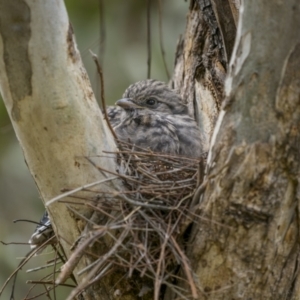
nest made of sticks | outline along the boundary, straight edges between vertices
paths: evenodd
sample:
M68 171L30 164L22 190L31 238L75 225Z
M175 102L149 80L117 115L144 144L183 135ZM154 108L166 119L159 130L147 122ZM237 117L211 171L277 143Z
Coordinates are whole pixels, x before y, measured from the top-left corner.
M150 299L158 299L168 286L183 299L195 298L197 294L190 265L185 253L185 233L194 219L195 190L202 180L203 160L154 153L149 150L135 147L128 143L119 142L120 151L108 153L116 155L119 168L117 173L123 184L121 191L113 191L97 198L97 207L101 215L107 216L105 225L93 226L89 233L89 238L85 240L84 246L80 246L73 257L77 256L85 250L95 241L102 243L110 244L106 252L100 255L87 273L85 283L79 286L71 293L74 296L96 281L117 268L123 270L130 279L137 276L146 278L142 286L137 287L137 293L141 296L152 290ZM185 281L190 290L183 290L177 287L179 280ZM115 288L123 295L122 289ZM97 166L103 173L104 170ZM178 272L180 266L182 270Z
M53 272L52 279L56 278L56 282L63 283L70 276L83 254L92 257L93 263L79 273L84 274L85 280L73 289L68 299L71 299L99 280L105 280L106 276L112 273L120 278L119 283L114 286L114 294L124 296L127 292L132 294L132 289L144 299L153 299L158 300L169 288L182 299L197 298L197 292L189 262L185 254L186 233L195 219L194 208L196 197L195 192L202 180L203 165L204 159L195 159L154 153L149 150L135 147L128 143L119 142L119 151L104 154L117 159L118 168L115 174L122 182L121 189L103 193L101 188L92 191L98 196L86 198L85 202L94 208L95 213L101 216L100 220L84 220L90 224L83 232L81 238L74 247L72 255L66 263L63 253L55 248L56 266L60 263L64 263L64 267L61 273L55 277ZM132 280L130 288L123 286L122 279L125 275L127 284ZM91 246L100 245L99 252L91 251ZM56 285L54 279L50 288L54 289ZM102 173L108 172L95 165ZM86 190L90 192L90 188L82 187L81 191ZM46 278L50 283L51 274ZM47 245L46 242L39 250ZM73 193L74 198L78 197Z

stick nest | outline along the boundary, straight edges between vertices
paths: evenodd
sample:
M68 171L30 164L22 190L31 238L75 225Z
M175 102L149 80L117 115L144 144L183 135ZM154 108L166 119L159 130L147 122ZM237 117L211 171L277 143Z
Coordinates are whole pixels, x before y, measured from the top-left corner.
M203 160L154 153L148 150L134 148L129 144L119 141L119 151L105 154L112 155L117 159L118 167L115 174L122 183L119 191L113 190L105 193L100 189L92 190L97 196L84 199L94 210L94 218L87 220L88 224L83 232L81 237L73 248L73 253L67 262L60 258L65 264L56 282L63 283L73 271L79 260L84 255L91 259L91 264L79 273L85 275L85 280L72 290L68 300L81 293L89 286L100 280L109 287L111 283L105 281L112 273L115 283L113 295L122 297L133 292L144 299L161 299L168 290L175 292L180 299L191 299L197 297L197 290L195 286L189 261L185 254L186 242L192 223L195 218L193 198L197 187L202 180L201 176ZM108 172L96 166L103 174ZM89 191L90 196L91 189L82 189Z
M148 150L133 148L131 144L118 142L121 150L116 153L119 168L117 172L123 184L122 190L113 192L97 199L97 206L101 214L107 215L106 226L93 226L93 233L89 241L95 240L95 235L98 242L107 244L107 251L100 256L87 276L90 283L112 270L116 266L124 271L127 277L132 278L138 276L146 278L142 286L137 287L137 293L143 297L148 291L152 291L150 299L158 299L168 286L181 297L189 299L197 294L188 260L185 254L185 236L195 216L193 212L194 203L193 198L196 188L201 180L201 160L154 153ZM189 290L181 290L177 287L179 280L184 280ZM87 286L81 286L77 288L78 292ZM124 291L120 286L121 293L124 297Z

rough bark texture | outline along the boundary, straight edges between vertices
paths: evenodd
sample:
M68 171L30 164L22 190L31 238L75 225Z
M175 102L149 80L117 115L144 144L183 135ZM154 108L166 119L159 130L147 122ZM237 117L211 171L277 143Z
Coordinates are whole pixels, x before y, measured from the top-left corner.
M206 178L208 184L200 206L199 223L194 228L192 243L189 253L199 285L205 299L299 299L299 280L297 263L299 258L299 220L298 215L299 183L300 73L300 6L299 1L293 0L284 2L263 0L254 5L250 0L244 2L231 64L229 77L226 82L226 102L221 112L216 126L208 159L208 166Z
M219 113L222 101L224 97L224 81L229 59L231 55L236 30L233 13L230 7L230 3L237 9L230 1L222 1L221 6L218 1L203 0L191 1L187 22L186 32L184 38L178 43L173 80L173 86L179 90L183 98L188 103L191 115L194 115L202 131L203 145L206 152L208 151L210 140L217 117ZM218 21L225 22L222 27L219 26Z
M102 174L86 160L84 156L91 156L95 162L107 169L114 170L114 161L95 157L101 154L103 150L114 150L114 143L110 133L105 127L101 113L95 99L86 73L83 67L80 56L75 44L73 32L68 20L63 1L52 1L16 0L12 1L0 0L0 79L1 91L16 134L23 150L26 162L40 192L42 198L45 203L54 197L60 194L62 189L67 188L72 189L105 178ZM49 212L58 236L67 256L70 256L70 247L77 239L85 224L64 205L57 202L49 206ZM88 216L92 213L84 205L79 205L75 208L81 214ZM90 262L86 259L81 259L77 269L82 269ZM91 299L102 299L95 290L90 290ZM71 197L63 200L72 201ZM80 283L81 278L75 275Z

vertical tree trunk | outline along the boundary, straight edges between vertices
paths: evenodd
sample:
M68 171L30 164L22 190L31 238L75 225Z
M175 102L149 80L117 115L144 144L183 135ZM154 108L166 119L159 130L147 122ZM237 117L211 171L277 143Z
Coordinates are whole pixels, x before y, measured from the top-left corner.
M299 220L298 216L299 182L300 74L300 5L298 0L275 2L264 0L255 4L249 1L244 1L241 12L236 41L226 86L226 101L220 114L211 144L206 175L207 186L200 205L198 222L194 227L189 253L200 288L207 299L299 299L299 280L297 264L299 257Z
M106 178L84 158L89 155L98 164L109 170L114 170L114 160L100 157L103 150L114 150L114 142L103 121L102 115L96 102L86 73L83 67L80 56L75 43L72 29L62 0L56 1L46 1L0 0L0 79L1 91L16 134L24 153L25 160L40 192L42 198L45 203L62 192L66 188L73 189L92 182ZM48 207L53 226L68 258L72 244L77 240L84 226L83 220L69 210L66 205L56 202ZM89 218L92 212L85 206L81 205L73 206L79 214ZM98 291L90 289L90 299L103 299ZM78 264L78 269L82 269L91 262L84 257ZM79 282L83 279L74 272Z

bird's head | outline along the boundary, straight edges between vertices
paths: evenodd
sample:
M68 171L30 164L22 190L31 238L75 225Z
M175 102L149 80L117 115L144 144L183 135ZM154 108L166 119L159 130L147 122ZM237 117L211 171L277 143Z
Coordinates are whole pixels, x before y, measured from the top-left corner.
M153 79L150 79L137 82L129 86L124 93L121 99L116 102L116 104L126 110L145 109L144 108L162 113L171 114L188 114L188 110L186 105L183 102L181 98L175 91L171 89L164 83Z

